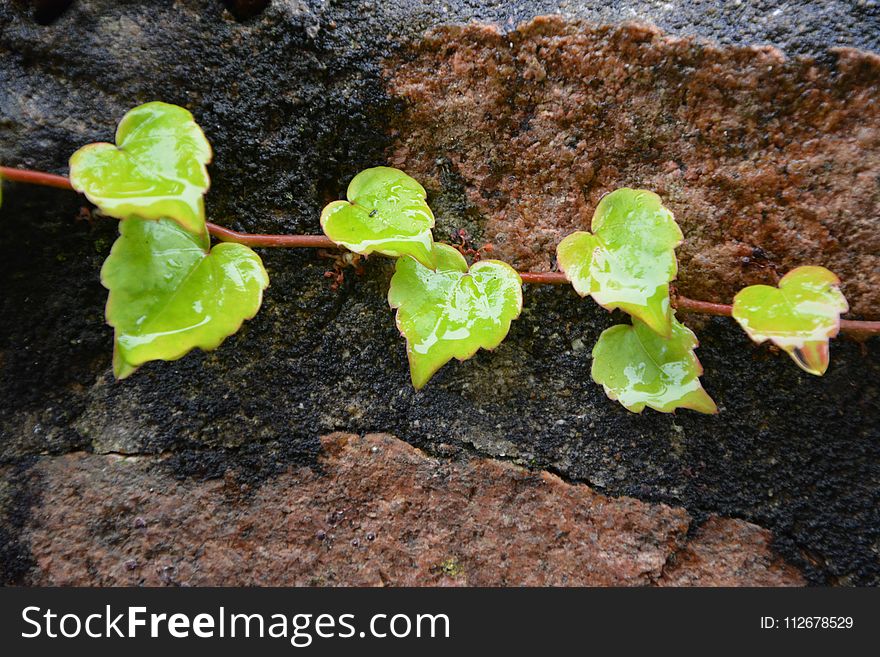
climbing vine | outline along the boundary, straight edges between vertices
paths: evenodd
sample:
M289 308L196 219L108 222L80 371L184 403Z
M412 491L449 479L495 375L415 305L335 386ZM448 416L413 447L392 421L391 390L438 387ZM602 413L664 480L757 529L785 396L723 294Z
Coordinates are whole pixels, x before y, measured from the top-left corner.
M523 306L522 284L571 284L580 296L589 296L603 308L624 310L632 320L603 331L593 349L591 375L609 397L635 413L647 406L665 413L683 407L704 413L717 413L717 406L701 384L696 335L676 318L676 309L732 316L755 342L772 341L809 374L824 375L830 362L829 341L842 329L866 335L880 333L880 323L840 320L849 307L834 274L821 266L802 266L786 274L776 287L757 285L740 290L731 307L671 295L670 284L678 274L675 250L685 237L660 197L647 190L619 189L605 196L596 209L589 229L566 236L556 248L560 272L519 272L499 260L479 260L471 265L457 248L433 241L434 218L423 186L400 170L387 167L367 168L352 179L344 199L325 206L319 218L325 235L255 235L240 233L206 222L204 206L212 148L187 109L153 101L130 110L119 123L114 142L85 145L70 157L70 180L58 175L0 167L0 178L79 190L105 215L119 219L119 236L101 270L101 282L109 291L105 317L114 330L113 372L121 380L150 360L176 360L195 348L214 349L258 312L269 278L255 247L341 247L361 256L377 253L397 259L387 298L406 343L413 386L420 390L449 359L467 360L481 348L494 349L504 340ZM211 248L211 235L221 242Z

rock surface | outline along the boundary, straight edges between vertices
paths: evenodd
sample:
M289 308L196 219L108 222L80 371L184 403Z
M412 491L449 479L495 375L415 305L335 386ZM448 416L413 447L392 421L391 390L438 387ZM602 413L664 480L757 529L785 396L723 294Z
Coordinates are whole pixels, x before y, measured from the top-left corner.
M799 573L774 555L771 547L772 535L768 531L750 523L712 516L700 527L682 550L673 555L658 583L663 586L737 586L750 585L773 586L789 586L804 583Z
M689 297L727 303L747 284L775 285L784 273L806 262L826 266L843 280L842 288L856 316L880 318L880 231L880 56L848 49L837 51L834 63L823 67L810 60L791 60L773 47L722 48L693 39L667 36L650 26L598 27L541 17L510 32L479 26L439 28L388 66L391 92L407 101L391 161L433 189L442 189L444 177L457 177L477 222L471 222L477 241L493 243L495 255L524 270L550 270L555 261L555 246L570 232L589 229L592 213L602 196L622 186L656 191L675 215L685 236L679 255L678 290Z
M686 511L697 528L708 516L736 517L737 537L746 521L772 531L772 549L816 584L880 584L880 344L837 340L832 347L832 366L825 378L810 377L764 347L758 349L727 320L683 317L699 336L705 386L722 408L716 417L627 413L589 380L591 344L620 316L610 316L565 288L527 288L524 313L499 349L444 368L420 394L409 386L405 352L385 300L390 272L388 262L372 259L362 277L349 276L335 293L322 276L331 264L313 252L262 251L272 282L259 315L217 351L149 365L121 384L110 376L111 331L103 324L104 291L97 275L116 233L114 223L77 221L83 201L67 192L4 184L0 250L0 429L0 582L43 581L39 564L63 564L64 546L36 536L37 522L62 522L48 500L48 476L70 468L97 502L100 481L125 489L122 472L135 472L146 489L127 493L149 504L149 486L180 493L165 506L184 505L190 490L222 512L227 478L253 498L309 485L322 457L319 436L335 431L392 433L441 461L491 456L588 485L599 495L639 499L645 525L653 527L659 504ZM410 133L391 135L390 124L418 130L390 75L408 61L412 70L438 50L436 36L422 42L424 29L475 19L510 31L544 12L603 24L624 19L653 22L677 37L704 37L726 47L704 46L719 61L769 56L740 46L768 44L817 59L816 70L832 76L840 59L832 45L880 50L876 11L843 1L793 7L776 3L665 3L447 2L330 3L273 1L265 11L240 23L217 3L76 1L50 25L37 25L19 3L0 3L0 163L65 173L69 154L86 142L110 139L119 116L137 103L158 99L190 106L215 148L208 213L216 223L255 232L317 232L320 207L341 195L354 172L399 154ZM449 166L429 174L439 226L484 235L493 215L473 203L473 184ZM700 553L697 542L667 562L712 563L734 570L747 563L775 564L762 531L743 553L731 547L727 563ZM124 501L75 530L85 545L126 513ZM485 28L472 27L450 49L472 47ZM793 84L810 66L791 61L783 67ZM633 172L657 158L634 148ZM599 35L603 28L570 23L557 28ZM174 554L186 556L189 545L182 536ZM862 209L847 225L855 226L868 212ZM662 47L686 47L656 36ZM497 57L510 57L502 39ZM730 271L734 278L755 266Z
M306 468L293 468L256 489L240 483L232 470L222 480L178 482L155 467L155 459L77 454L41 460L31 472L43 488L42 503L23 533L37 566L26 583L41 585L337 585L618 586L660 584L713 585L802 585L798 572L772 556L765 531L741 521L710 519L692 542L685 537L691 519L685 511L623 497L612 500L583 485L571 485L546 472L537 473L489 459L434 459L392 436L336 434L323 438L319 472ZM676 563L672 571L663 570L669 561Z

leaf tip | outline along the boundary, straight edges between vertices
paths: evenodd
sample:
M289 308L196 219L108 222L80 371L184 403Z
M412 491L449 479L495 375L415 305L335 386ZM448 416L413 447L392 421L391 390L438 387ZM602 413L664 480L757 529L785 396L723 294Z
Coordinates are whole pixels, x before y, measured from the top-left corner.
M803 347L793 349L788 352L797 365L803 370L808 373L817 376L822 376L826 373L830 363L830 351L828 341L815 341L806 343Z
M123 380L135 372L138 368L138 366L132 364L127 361L122 354L119 347L118 341L115 341L112 359L112 366L114 377L118 380Z
M702 387L694 393L696 397L693 401L687 408L708 415L717 415L719 412L718 406L712 397Z

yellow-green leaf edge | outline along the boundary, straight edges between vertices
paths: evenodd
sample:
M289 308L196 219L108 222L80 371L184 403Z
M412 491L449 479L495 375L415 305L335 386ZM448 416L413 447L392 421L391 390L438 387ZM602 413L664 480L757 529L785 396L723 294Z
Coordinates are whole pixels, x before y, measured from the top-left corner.
M593 348L591 374L594 381L601 385L609 398L617 401L631 412L640 413L646 406L667 414L681 407L707 414L717 414L717 405L705 390L699 378L704 370L693 350L699 345L696 336L672 315L670 336L666 338L659 335L638 318L633 318L632 325L616 325L604 331Z
M658 334L668 337L672 329L672 311L669 296L669 283L678 275L675 248L683 241L683 235L675 220L658 195L647 190L620 188L604 196L595 210L591 224L592 233L580 230L564 238L556 248L559 267L581 296L590 295L600 305L609 310L618 308L643 321Z
M174 221L164 219L156 221L131 218L119 224L120 234L101 270L101 282L109 291L106 312L107 321L115 329L113 364L115 377L123 379L149 360L176 360L195 348L210 350L217 347L257 313L262 302L262 293L269 283L268 276L258 255L246 246L224 242L211 249L208 237L191 234Z
M838 334L840 326L840 314L847 312L849 305L839 288L840 282L835 274L822 266L802 266L788 272L779 282L778 286L757 285L746 287L735 296L732 312L734 318L753 341L759 344L768 340L787 353L799 367L810 374L821 376L826 372L830 362L829 340Z
M455 248L442 244L436 244L436 270L431 270L411 258L399 258L388 294L389 306L397 310L396 324L407 343L407 351L412 383L417 390L421 389L440 368L453 358L463 361L471 357L480 349L492 350L502 342L509 332L512 321L520 315L522 308L522 282L518 273L508 264L497 260L482 260L468 268L465 258ZM416 322L431 319L423 304L431 305L442 299L444 306L434 324L435 334L443 317L459 313L452 295L474 295L475 292L502 295L501 307L492 327L478 327L479 335L470 339L451 339L441 342L442 337L425 347L425 354L419 353L424 339ZM430 350L436 343L446 348L439 351Z
M351 181L347 190L347 200L333 201L322 210L320 221L324 233L335 243L359 254L368 255L375 252L392 257L411 256L428 268L435 268L432 230L436 220L426 201L427 193L421 184L400 170L391 167L379 166L360 171Z
M127 112L117 126L115 144L101 142L87 145L76 151L70 158L70 181L74 189L82 193L105 214L123 220L131 216L151 220L172 218L192 234L205 233L204 195L211 184L206 167L213 157L209 142L189 111L176 105L155 101L138 106Z

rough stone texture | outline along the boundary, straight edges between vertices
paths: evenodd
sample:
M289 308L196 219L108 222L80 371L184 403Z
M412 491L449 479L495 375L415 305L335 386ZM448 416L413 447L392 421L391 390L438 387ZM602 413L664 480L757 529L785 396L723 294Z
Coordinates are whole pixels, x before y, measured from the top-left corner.
M880 317L880 91L880 56L851 50L838 51L835 63L822 67L809 60L791 61L773 47L722 48L691 38L672 38L649 26L597 27L546 17L509 32L477 26L439 28L389 66L390 91L408 101L391 162L438 190L449 175L455 176L478 220L470 222L476 237L494 244L494 254L522 269L549 270L555 262L555 245L573 230L587 230L600 197L619 187L648 188L660 194L679 222L686 238L679 250L679 291L690 297L729 303L738 290L749 284L775 284L788 270L806 263L825 265L840 276L853 313L870 318Z
M803 585L797 571L769 557L766 532L740 521L710 520L708 535L686 543L689 516L682 510L625 498L610 499L583 485L571 485L546 472L536 474L512 465L487 459L451 460L432 458L392 436L335 434L323 439L319 473L306 468L293 468L252 491L230 471L223 480L178 482L154 467L155 459L75 454L41 461L35 469L43 484L43 501L24 533L37 565L28 583L44 585L480 585L645 585L669 578L663 566L678 554L672 583L707 585Z
M30 471L28 462L21 462L10 465L0 466L0 583L21 581L34 565L33 559L28 547L21 537L24 527L30 517L30 506L36 501L33 496L34 473Z
M797 585L804 582L798 572L775 556L771 548L772 535L766 530L744 521L711 517L702 525L684 548L673 556L659 581L662 586L741 586L753 582L766 586L784 586Z
M41 472L58 456L78 452L140 454L152 479L184 492L230 473L253 494L302 466L315 467L320 450L318 436L334 431L389 432L443 460L488 455L585 483L600 493L685 508L697 525L710 515L740 518L773 531L773 549L815 584L879 584L880 574L880 344L835 340L830 371L824 378L810 377L767 348L756 348L727 320L684 317L700 336L705 385L723 410L719 416L631 414L609 401L589 379L590 349L602 330L618 320L564 288L527 288L524 312L498 350L444 368L420 394L411 391L403 346L385 300L390 272L388 262L372 259L363 277L350 276L335 294L321 276L329 264L312 252L262 251L272 282L260 314L212 354L194 353L177 362L151 364L120 384L110 376L111 333L101 320L106 296L97 274L115 236L114 223L76 221L82 201L70 193L5 184L0 218L5 232L0 247L0 459L5 466L0 501L0 582L22 582L40 578L24 529L46 509ZM548 10L597 21L650 20L679 36L698 35L724 44L768 42L834 66L830 45L879 49L876 10L847 2L794 6L765 3L644 3L466 2L304 3L275 1L258 16L240 24L218 3L160 1L133 3L78 0L50 26L36 25L18 4L0 3L0 163L63 172L71 151L88 141L108 139L119 116L136 103L158 98L190 106L216 148L208 207L212 220L244 230L316 232L322 203L341 194L354 171L386 161L394 146L387 129L405 102L388 94L382 68L405 52L419 52L418 37L425 28L473 18L510 28ZM484 218L468 199L462 177L449 168L431 198L442 227L478 227Z

